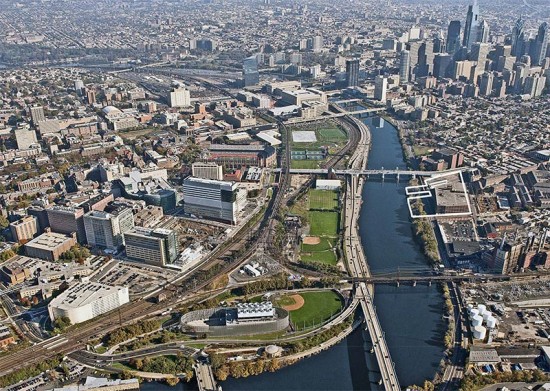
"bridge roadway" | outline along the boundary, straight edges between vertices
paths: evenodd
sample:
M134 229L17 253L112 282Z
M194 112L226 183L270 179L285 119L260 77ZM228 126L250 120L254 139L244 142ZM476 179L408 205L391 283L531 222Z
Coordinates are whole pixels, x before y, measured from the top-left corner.
M383 276L371 275L367 277L352 277L344 280L346 281L355 283L362 282L369 284L381 284L409 282L413 283L424 282L443 282L476 281L500 281L512 279L511 276L505 275L491 274L469 275L450 275L440 274L438 275L417 275L405 276L401 275L387 276Z
M352 175L356 176L383 175L389 175L404 176L408 175L413 176L428 176L439 175L452 172L458 172L463 170L461 169L455 169L440 171L429 171L407 170L401 170L397 169L393 170L387 169L350 169L340 170L331 170L331 172L337 175ZM320 175L329 173L329 169L289 169L289 174L309 174L313 175L315 174ZM280 169L274 169L273 172L280 172Z

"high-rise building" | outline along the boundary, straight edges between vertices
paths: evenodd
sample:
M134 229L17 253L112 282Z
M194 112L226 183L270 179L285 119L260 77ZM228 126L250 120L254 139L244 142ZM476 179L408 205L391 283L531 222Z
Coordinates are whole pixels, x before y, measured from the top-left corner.
M490 28L486 20L482 19L479 25L478 33L477 42L485 43L489 42L489 38Z
M319 52L322 50L323 46L323 37L321 36L316 36L312 38L311 39L311 45L310 49L314 52Z
M238 215L246 203L246 191L239 191L237 184L233 182L220 181L188 177L183 182L183 189L184 209L185 213L206 218L234 223L238 221Z
M525 21L520 17L516 22L512 31L512 48L511 54L518 58L522 56L525 52L525 36L524 27Z
M480 77L480 94L484 96L491 96L492 94L494 77L492 73L488 72L484 72Z
M124 245L124 233L130 231L134 226L133 209L119 205L121 206L108 207L103 211L99 211L93 210L84 215L84 223L88 244L113 251L116 251Z
M406 83L409 81L410 59L410 52L407 50L402 50L400 53L400 59L399 70L400 82L401 84Z
M84 88L85 88L83 81L79 79L78 79L74 81L74 87L76 92L78 96L82 96Z
M223 167L215 163L210 163L196 162L192 164L192 176L199 178L215 180L223 180Z
M477 62L477 68L483 71L489 54L490 48L490 44L484 43L479 42L472 45L470 55L470 60Z
M48 220L52 231L58 233L69 235L73 233L77 234L78 243L86 243L86 236L83 218L84 214L84 208L60 206L57 205L47 209Z
M473 44L477 41L479 34L479 26L480 22L479 13L479 6L476 0L474 0L474 3L468 7L467 17L465 27L463 41L463 45L469 50Z
M435 56L434 61L434 68L433 75L438 78L450 77L451 73L452 58L450 54L446 53L440 53Z
M386 101L387 85L387 78L382 75L378 75L375 79L374 99L384 102Z
M168 95L168 103L170 107L176 108L183 107L187 107L191 106L190 95L190 91L185 88L180 87L178 88L172 88Z
M19 128L14 131L16 139L18 149L29 149L33 144L37 144L37 138L36 133L33 129Z
M257 56L253 55L243 60L243 76L244 86L251 86L259 84L259 78L258 63Z
M533 50L530 50L531 54L531 61L533 65L540 65L542 64L548 50L549 41L550 27L547 22L543 22L540 26L537 34L532 45Z
M124 238L127 258L158 266L165 266L169 264L173 264L177 259L179 253L177 236L174 230L160 228L152 229L137 227L123 234Z
M44 110L42 106L34 106L30 107L30 113L31 119L34 125L37 126L39 122L44 121L45 119L45 115Z
M453 54L460 48L461 44L460 36L461 32L461 21L455 20L450 22L448 27L447 36L446 50L448 54Z
M419 49L418 56L418 63L417 67L415 71L416 77L422 77L430 75L433 73L434 51L434 42L430 40L422 43Z
M357 87L359 84L359 67L360 63L359 59L354 59L350 60L346 60L346 86L349 87Z

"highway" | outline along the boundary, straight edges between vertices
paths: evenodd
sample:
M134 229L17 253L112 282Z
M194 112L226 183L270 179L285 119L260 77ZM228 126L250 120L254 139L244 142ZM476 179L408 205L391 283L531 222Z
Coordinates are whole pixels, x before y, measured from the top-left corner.
M361 191L365 178L356 176L349 176L346 191L345 199L344 222L345 226L344 235L344 247L350 275L356 278L367 278L371 277L366 258L362 248L358 232L357 218L358 218L362 200ZM400 386L392 359L386 342L385 337L377 316L372 299L373 290L372 286L367 287L366 282L361 282L356 285L356 297L360 302L365 317L366 329L370 334L379 368L381 377L380 382L384 386L385 390L396 391L400 390ZM356 150L349 162L349 166L353 169L366 170L368 153L370 146L370 133L363 123L357 120L361 135L360 141Z

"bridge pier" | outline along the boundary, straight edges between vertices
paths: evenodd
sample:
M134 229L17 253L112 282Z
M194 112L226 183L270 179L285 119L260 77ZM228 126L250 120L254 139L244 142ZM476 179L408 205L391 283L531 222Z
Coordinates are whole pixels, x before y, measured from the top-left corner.
M400 285L400 283L398 280L396 283L397 287L401 286Z
M432 281L430 279L428 282L428 286L431 286L432 285Z
M416 281L417 280L413 281L413 287L416 287L417 283Z

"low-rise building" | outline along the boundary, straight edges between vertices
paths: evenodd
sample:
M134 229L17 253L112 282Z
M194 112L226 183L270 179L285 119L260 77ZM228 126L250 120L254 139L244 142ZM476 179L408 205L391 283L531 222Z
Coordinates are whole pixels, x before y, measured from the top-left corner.
M38 222L36 217L34 216L27 215L16 221L10 223L10 231L12 235L13 240L19 243L25 243L34 238L38 231Z
M115 286L110 286L93 282L82 282L76 284L69 288L51 301L48 305L49 316L52 321L61 317L66 317L70 319L72 325L83 322L115 309L129 302L129 292L127 287Z
M61 255L77 243L75 233L69 236L64 234L52 232L45 232L45 233L32 240L24 245L25 251L28 256L44 259L51 261L57 261Z

